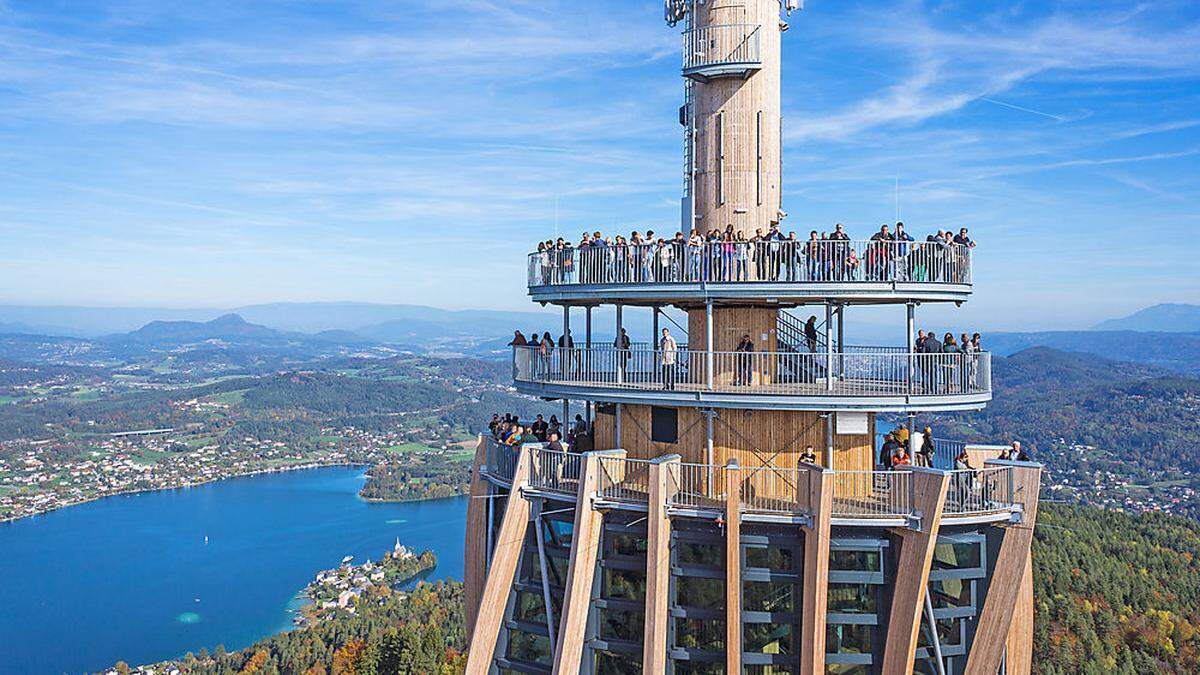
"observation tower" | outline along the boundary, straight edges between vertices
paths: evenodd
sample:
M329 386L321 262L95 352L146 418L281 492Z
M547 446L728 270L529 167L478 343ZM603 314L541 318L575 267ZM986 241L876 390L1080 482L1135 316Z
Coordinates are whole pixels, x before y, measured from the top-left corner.
M924 304L968 302L972 294L971 249L947 242L780 238L772 232L787 219L781 199L781 44L797 0L667 0L667 22L682 27L685 149L682 241L539 251L528 258L528 290L533 301L561 307L567 348L513 347L513 382L521 393L580 407L590 428L586 452L555 451L534 443L514 448L481 438L473 469L465 564L470 673L648 673L1023 674L1031 671L1033 606L1030 548L1038 501L1040 464L997 459L1004 448L924 437L921 415L982 409L992 398L990 354L918 352L916 314ZM866 346L845 344L845 317L866 306L886 306L907 328L906 345ZM594 339L593 309L614 306L616 323L600 333L622 335L630 311L652 314L653 338L641 343ZM930 446L922 462L888 468L878 461L877 433L900 425L913 458ZM707 240L728 231L757 241Z

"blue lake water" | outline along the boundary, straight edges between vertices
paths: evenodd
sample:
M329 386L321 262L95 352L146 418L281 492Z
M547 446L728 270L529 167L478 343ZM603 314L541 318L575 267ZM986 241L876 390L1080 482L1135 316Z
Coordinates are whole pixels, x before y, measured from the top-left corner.
M433 549L440 562L428 579L462 579L466 498L399 504L369 504L356 497L365 477L363 469L336 467L235 479L193 488L111 498L0 526L0 674L80 673L99 670L121 659L132 664L155 662L222 644L233 651L289 627L296 595L319 570L337 566L345 555L378 560L398 539L413 550Z

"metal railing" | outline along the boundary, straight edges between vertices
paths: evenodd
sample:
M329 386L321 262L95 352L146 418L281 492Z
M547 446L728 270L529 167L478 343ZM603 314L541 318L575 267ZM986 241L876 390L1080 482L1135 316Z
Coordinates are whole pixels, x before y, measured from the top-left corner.
M738 491L741 512L751 514L795 516L810 515L813 482L823 469L805 463L792 468L769 465L743 467L733 472L726 466L675 462L667 465L671 496L668 503L671 507L720 512L725 509L730 489ZM856 519L896 519L914 516L913 472L902 470L888 471L834 471L826 476L832 491L833 517ZM980 470L951 471L944 513L947 517L981 515L1009 511L1016 505L1012 467L990 467ZM633 504L648 504L651 460L601 455L598 459L597 495L601 500ZM565 495L577 495L584 455L545 449L537 445L524 447L531 455L530 487ZM489 442L489 471L496 476L513 475L504 468L514 467L516 454L512 448ZM491 468L493 446L498 468Z
M711 352L711 381L709 380L709 352L679 349L673 353L647 348L623 350L606 346L583 349L545 349L524 345L513 350L513 377L515 381L607 389L704 391L726 393L788 395L825 395L849 397L899 396L945 396L986 394L991 392L991 354L986 352L962 353L913 354L880 348L833 353L773 352Z
M913 513L912 474L908 471L838 471L833 474L833 517L871 518L905 517Z
M761 66L759 24L725 24L723 25L711 25L688 30L683 33L683 72L692 73L711 67L734 65Z
M703 509L715 509L724 508L726 497L726 480L725 467L716 465L685 463L672 464L668 471L673 490L672 505L686 508Z
M944 510L945 514L962 515L991 513L1010 509L1014 503L1013 473L1010 467L990 467L982 469L952 471Z
M599 498L614 501L644 503L648 502L649 488L649 475L651 462L647 460L631 459L620 457L601 456L598 461L600 472L597 491Z
M742 506L746 512L774 514L808 514L812 512L810 497L814 472L819 472L820 468L803 466L794 468L768 466L743 467L735 474L740 484Z
M530 448L531 455L531 472L530 485L541 490L565 494L577 494L580 477L582 455L563 451L554 451L543 448Z
M520 449L516 447L504 445L492 438L485 438L485 463L484 468L488 474L511 483L513 479Z
M844 240L803 241L787 239L774 241L689 243L685 241L581 247L571 245L546 249L528 255L528 284L529 288L583 285L727 283L822 283L855 284L887 283L972 284L971 248L953 243Z

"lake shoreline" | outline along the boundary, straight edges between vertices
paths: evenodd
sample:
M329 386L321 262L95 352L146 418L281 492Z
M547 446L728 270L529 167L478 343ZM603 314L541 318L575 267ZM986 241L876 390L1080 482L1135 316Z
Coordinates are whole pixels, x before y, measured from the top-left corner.
M117 491L59 505L45 510L13 517L0 518L0 525L10 524L83 505L100 501L114 497L165 492L185 489L218 483L229 480L296 471L341 467L371 467L369 463L340 461L338 462L312 462L290 466L266 468L177 485Z

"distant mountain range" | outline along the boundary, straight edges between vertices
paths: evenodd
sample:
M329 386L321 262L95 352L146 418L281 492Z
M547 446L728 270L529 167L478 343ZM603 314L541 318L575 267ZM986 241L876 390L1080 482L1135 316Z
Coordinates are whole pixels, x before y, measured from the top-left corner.
M414 305L355 303L276 303L247 306L228 311L208 309L177 310L146 308L24 307L0 306L0 334L78 337L118 355L220 340L233 346L324 352L335 346L347 349L372 345L385 345L421 353L502 356L515 328L525 333L550 331L556 338L561 331L561 313L557 310L514 312L494 310L453 311ZM986 348L1002 356L1041 346L1069 352L1086 352L1115 360L1147 364L1190 375L1200 375L1200 305L1163 304L1150 307L1124 318L1105 321L1090 330L984 334ZM594 315L594 339L599 342L612 341L613 310L609 308ZM650 333L649 311L627 311L625 321L631 335L644 336ZM574 325L577 338L582 334L582 311L575 311ZM14 348L25 349L21 339L11 338Z
M1104 331L1135 331L1200 333L1200 305L1188 304L1171 304L1165 303L1149 307L1122 318L1106 320L1096 325L1093 329Z
M1200 375L1200 333L1113 331L1060 331L1025 333L988 333L983 340L988 350L1001 356L1007 356L1035 347L1049 347L1060 351L1095 354L1112 360L1146 364L1193 376Z

